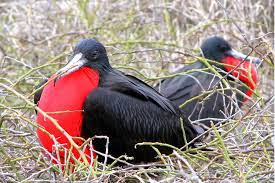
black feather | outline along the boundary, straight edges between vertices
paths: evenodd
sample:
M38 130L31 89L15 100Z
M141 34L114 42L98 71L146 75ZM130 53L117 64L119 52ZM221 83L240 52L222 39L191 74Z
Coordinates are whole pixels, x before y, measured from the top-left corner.
M85 101L84 108L84 114L82 132L82 137L87 138L96 135L104 135L108 136L110 140L109 149L109 153L114 156L118 157L124 154L135 157L134 162L146 161L153 161L157 153L149 146L139 146L135 149L135 144L143 142L158 142L171 144L177 147L181 147L185 144L181 127L179 116L172 114L168 111L164 111L149 100L145 101L117 91L114 91L109 88L98 88L90 94ZM189 141L197 136L197 132L190 123L184 122L184 128L187 140ZM105 152L105 140L97 139L94 143L96 149L102 152ZM161 152L167 154L171 153L173 149L158 146Z
M154 89L153 88L142 81L133 76L129 75L125 75L121 72L117 70L113 69L109 70L111 71L105 73L100 79L100 86L103 87L108 88L111 90L123 93L128 95L134 97L145 100L145 101L149 100L154 103L160 106L162 109L170 112L176 114L175 107L169 100L164 97Z
M134 148L136 143L147 141L152 142L159 142L171 144L177 147L181 147L185 145L183 134L180 123L180 112L172 103L172 102L164 97L151 87L133 76L127 75L111 67L108 60L104 46L93 39L87 39L80 42L75 49L76 54L81 52L88 61L85 65L99 71L99 88L91 92L86 99L83 107L84 111L82 129L82 137L87 138L97 135L104 135L108 136L110 140L109 149L110 154L116 157L126 154L135 157L135 162L146 161L153 161L156 154L150 146ZM185 132L188 142L199 134L194 127L183 119ZM97 150L105 153L105 144L104 140L96 140L94 145ZM168 148L160 147L161 152L169 154L173 151ZM96 51L99 55L95 58L88 55Z
M162 81L159 85L155 86L155 89L159 89L160 93L164 96L173 101L176 106L179 106L185 103L186 105L181 108L182 114L192 121L201 120L201 123L210 127L213 120L214 124L224 120L225 116L229 116L233 115L238 107L242 105L243 96L237 93L236 97L237 99L237 103L233 98L233 90L227 90L223 92L215 91L209 94L204 95L194 100L191 99L194 97L200 96L204 91L208 91L217 89L221 89L221 82L220 78L212 73L208 73L201 71L195 71L190 74L178 76L171 78L166 79ZM230 50L231 46L222 38L215 36L208 39L202 44L201 48L204 56L208 59L216 60L217 61L221 61L225 56L224 52ZM197 70L207 68L204 64L198 61L193 64L189 65L178 71L175 73L179 73L189 71L193 69ZM235 82L231 86L240 90L244 92L245 91L244 87L240 86ZM220 75L225 75L224 70ZM193 100L186 104L187 100ZM220 69L222 69L222 66L217 65Z
M43 91L43 88L41 88L41 89L35 92L34 97L34 102L37 106L38 105L41 95ZM46 79L41 82L36 86L35 85L35 90L39 89L39 88L45 84L48 80L49 79Z

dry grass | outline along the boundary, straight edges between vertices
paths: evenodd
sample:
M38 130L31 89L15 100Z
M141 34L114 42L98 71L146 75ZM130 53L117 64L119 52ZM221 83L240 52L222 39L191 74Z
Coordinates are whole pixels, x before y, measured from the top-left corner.
M222 1L220 5L218 1L206 0L180 0L170 1L166 0L142 1L113 0L97 1L71 1L24 0L20 1L0 1L0 59L1 63L0 80L0 182L17 182L82 180L125 182L256 182L272 182L274 174L274 164L273 151L274 139L273 135L274 103L274 66L273 62L274 52L274 14L274 0L244 0ZM231 41L235 48L248 54L252 47L258 47L253 51L253 55L260 57L263 61L258 70L261 76L256 93L258 94L240 113L240 118L228 121L227 125L221 128L223 132L221 137L218 132L216 138L206 145L214 150L206 152L199 149L191 149L187 152L175 151L171 157L163 156L165 163L160 162L149 165L128 165L124 167L108 167L104 170L102 165L92 168L79 165L75 174L58 173L58 167L54 167L42 154L43 148L39 145L35 132L35 117L33 106L27 103L20 96L32 102L32 89L42 79L48 77L66 62L66 57L74 44L84 37L96 37L107 46L111 62L116 67L133 74L151 84L157 82L158 77L168 75L175 69L195 60L190 55L197 55L199 46L203 39L212 35L220 35ZM4 88L8 86L10 90Z

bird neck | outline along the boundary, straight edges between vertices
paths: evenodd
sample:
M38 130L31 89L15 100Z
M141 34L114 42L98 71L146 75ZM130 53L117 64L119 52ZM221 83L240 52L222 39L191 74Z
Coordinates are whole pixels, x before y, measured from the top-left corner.
M98 71L100 76L104 75L106 72L110 72L113 69L109 62L108 57L101 57L96 60L87 64L87 66L94 70L97 70Z
M108 63L110 62L106 62L109 64L104 64L100 66L102 67L98 68L99 74L101 76L105 75L107 73L112 71L113 69L111 65Z

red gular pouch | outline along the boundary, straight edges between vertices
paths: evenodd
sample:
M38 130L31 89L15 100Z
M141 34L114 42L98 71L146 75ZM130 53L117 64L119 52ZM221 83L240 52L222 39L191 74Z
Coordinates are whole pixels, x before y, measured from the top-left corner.
M82 139L76 137L81 137L82 122L83 116L82 106L88 94L96 88L98 87L99 79L99 75L98 71L87 67L84 67L69 74L62 77L54 83L54 79L56 76L54 75L50 78L48 84L44 88L41 97L39 101L38 107L45 112L50 116L55 119L56 119L59 124L66 132L72 136L76 144L80 145L84 144ZM72 146L68 140L61 131L58 130L54 124L40 113L39 112L36 120L38 124L55 137L56 141L63 147L57 153L56 148L56 144L47 134L43 132L39 129L37 129L37 134L40 142L43 147L53 154L59 153L59 155L62 165L67 158L70 148L73 155L78 160L80 157L79 151L77 149L70 147ZM84 151L86 155L87 160L90 162L92 158L91 157L95 158L95 153L91 154L89 146L87 146ZM70 162L74 162L74 158L70 158ZM67 149L67 154L63 149L64 148ZM55 161L52 162L56 163Z
M243 61L239 59L235 58L231 56L226 56L222 61L225 65L224 64L224 69L228 72L230 72L234 77L239 78L239 80L246 84L249 88L246 92L246 95L250 97L251 97L258 81L258 78L256 68L254 64L247 60ZM244 102L249 98L245 97L244 100Z

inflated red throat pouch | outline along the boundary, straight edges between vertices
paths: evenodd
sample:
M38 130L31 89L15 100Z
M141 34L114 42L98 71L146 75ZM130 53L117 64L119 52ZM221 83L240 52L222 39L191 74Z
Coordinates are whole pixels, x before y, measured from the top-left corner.
M92 69L87 67L83 67L78 70L71 73L62 77L54 83L54 79L56 76L54 75L50 78L48 84L44 87L38 106L39 108L58 121L59 125L69 134L73 137L80 137L81 133L82 123L82 107L85 100L88 94L96 88L98 87L99 79L99 75L98 71ZM37 118L37 123L54 136L58 143L62 145L65 149L70 149L71 145L66 137L55 126L50 120L46 118L39 112ZM60 159L66 159L66 155L63 151L59 152L55 152L56 151L54 147L55 143L47 134L43 132L39 129L37 129L37 134L41 144L50 152L54 154L59 153ZM79 159L80 155L77 149L73 148L72 152L75 157ZM89 148L85 148L85 153L90 161L91 154ZM80 139L73 140L79 145L83 143ZM95 154L92 155L95 157Z

